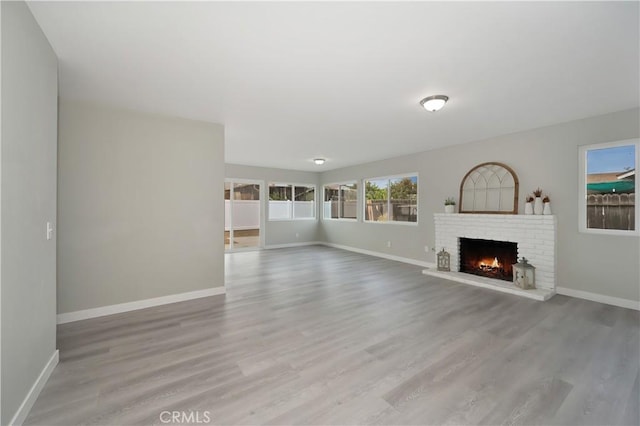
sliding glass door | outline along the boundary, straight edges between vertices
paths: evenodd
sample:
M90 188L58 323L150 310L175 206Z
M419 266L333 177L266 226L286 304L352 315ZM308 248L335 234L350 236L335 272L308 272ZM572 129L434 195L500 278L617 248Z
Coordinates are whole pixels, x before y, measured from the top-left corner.
M227 179L225 183L224 191L225 195L225 231L224 236L225 250L232 251L244 249L253 249L262 247L261 223L262 221L261 208L261 195L262 185L260 181L255 181L236 179Z

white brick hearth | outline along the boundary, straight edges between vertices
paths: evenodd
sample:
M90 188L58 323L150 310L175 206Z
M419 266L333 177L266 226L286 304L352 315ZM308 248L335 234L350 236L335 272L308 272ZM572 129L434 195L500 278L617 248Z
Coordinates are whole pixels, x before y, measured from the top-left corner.
M435 248L437 252L444 248L451 256L451 272L440 272L433 269L425 269L423 273L473 285L490 288L539 300L547 300L555 294L556 282L556 217L552 215L515 215L493 214L453 214L435 213ZM526 257L536 269L536 290L523 290L506 281L486 278L459 272L459 238L469 238L513 242L517 243L518 257Z

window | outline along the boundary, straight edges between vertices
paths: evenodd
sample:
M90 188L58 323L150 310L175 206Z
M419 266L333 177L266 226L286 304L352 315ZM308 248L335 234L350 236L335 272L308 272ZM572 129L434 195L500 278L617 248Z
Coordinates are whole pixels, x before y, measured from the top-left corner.
M315 218L315 186L311 185L301 185L289 184L269 183L269 220L313 219Z
M408 175L388 178L375 178L364 181L365 187L365 220L375 222L411 222L416 223L418 218L418 178L417 174Z
M293 186L294 190L293 219L311 219L315 218L315 186Z
M580 175L579 220L581 232L623 235L638 235L638 211L636 207L636 185L637 181L636 172L640 145L638 139L628 140L580 147Z
M324 185L324 194L323 215L324 219L348 219L355 220L357 217L357 185L354 181L353 183L336 184Z
M292 209L291 185L272 184L269 184L269 206L268 211L270 220L278 220L291 219L292 217L291 213Z

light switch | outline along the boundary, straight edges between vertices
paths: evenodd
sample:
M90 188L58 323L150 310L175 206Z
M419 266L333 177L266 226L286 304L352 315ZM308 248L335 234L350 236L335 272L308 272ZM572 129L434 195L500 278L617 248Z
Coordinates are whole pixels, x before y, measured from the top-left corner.
M46 238L47 240L51 240L53 236L53 226L51 222L47 222L46 227Z

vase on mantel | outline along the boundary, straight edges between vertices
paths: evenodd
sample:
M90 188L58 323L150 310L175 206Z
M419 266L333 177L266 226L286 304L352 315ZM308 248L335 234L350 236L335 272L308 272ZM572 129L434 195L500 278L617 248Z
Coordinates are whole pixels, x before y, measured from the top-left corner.
M455 205L445 205L445 213L449 214L454 213L455 209Z
M533 210L533 203L531 202L526 202L525 205L525 215L533 215L534 211Z
M544 202L543 213L545 215L551 215L552 213L550 205L550 202L546 202L545 204Z
M535 197L534 202L533 210L535 215L539 215L543 214L543 208L544 210L542 198L540 197Z

